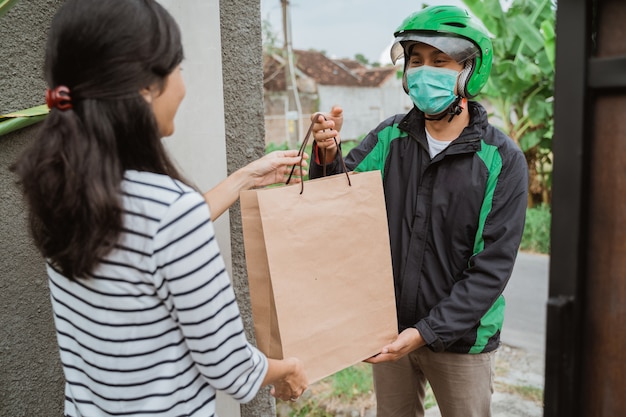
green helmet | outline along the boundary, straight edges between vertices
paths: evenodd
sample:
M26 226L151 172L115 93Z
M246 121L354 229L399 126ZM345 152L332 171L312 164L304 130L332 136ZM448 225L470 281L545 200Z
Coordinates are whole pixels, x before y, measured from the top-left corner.
M422 42L437 48L460 63L465 63L465 67L461 72L458 84L458 92L460 96L470 98L475 97L486 83L490 74L493 54L492 43L486 30L471 17L468 12L455 6L430 6L407 17L394 34L395 41L391 49L391 59L394 64L400 57L405 57L405 68L408 61L404 45L414 42Z

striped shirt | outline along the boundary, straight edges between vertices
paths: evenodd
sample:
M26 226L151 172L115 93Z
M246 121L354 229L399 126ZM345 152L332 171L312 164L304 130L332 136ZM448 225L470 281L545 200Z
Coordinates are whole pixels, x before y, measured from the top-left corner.
M216 241L208 207L201 195L189 187L167 176L144 172L128 171L122 184L123 230L115 247L87 279L69 280L48 264L49 284L61 359L65 376L65 415L73 416L215 416L215 390L221 390L243 404L255 396L267 371L267 358L247 341L232 287Z

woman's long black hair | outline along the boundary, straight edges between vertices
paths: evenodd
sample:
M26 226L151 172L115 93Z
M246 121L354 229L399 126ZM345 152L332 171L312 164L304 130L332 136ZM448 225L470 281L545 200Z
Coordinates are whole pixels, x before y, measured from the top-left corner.
M87 276L102 257L112 249L122 228L122 214L120 186L125 171L132 169L165 174L177 179L182 179L163 147L157 125L150 106L139 91L153 85L162 89L166 78L184 59L179 28L169 13L154 0L68 0L58 11L49 30L45 62L45 78L51 90L60 85L69 87L72 106L68 111L52 108L33 143L13 166L29 208L30 228L36 245L43 255L66 276L71 278Z

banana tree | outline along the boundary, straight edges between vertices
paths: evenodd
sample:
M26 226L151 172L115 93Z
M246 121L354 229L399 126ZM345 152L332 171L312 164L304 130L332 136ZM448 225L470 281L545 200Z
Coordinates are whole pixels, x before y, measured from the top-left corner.
M502 7L500 0L462 0L472 14L481 20L489 32L493 35L494 59L491 76L487 85L482 94L483 98L490 103L503 131L516 141L525 154L530 173L529 196L529 207L542 203L550 204L551 186L554 79L555 65L555 0L513 0L507 10Z

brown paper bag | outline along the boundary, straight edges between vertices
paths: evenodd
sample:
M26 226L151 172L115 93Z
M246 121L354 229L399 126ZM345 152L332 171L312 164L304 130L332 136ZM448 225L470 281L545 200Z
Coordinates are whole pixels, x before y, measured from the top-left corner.
M257 347L270 358L297 357L303 361L310 383L314 382L372 356L397 336L397 322L386 212L380 171L349 174L351 186L345 173L305 182L303 190L295 185L242 192L240 197L245 250Z

